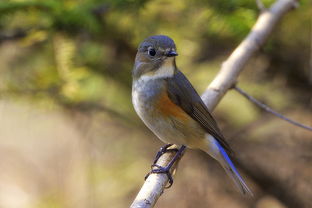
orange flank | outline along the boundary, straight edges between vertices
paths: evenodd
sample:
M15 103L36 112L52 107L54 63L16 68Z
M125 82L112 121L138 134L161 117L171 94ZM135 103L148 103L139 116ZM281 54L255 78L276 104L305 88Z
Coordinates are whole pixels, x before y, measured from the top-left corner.
M161 113L165 116L172 117L176 118L176 119L185 121L189 119L190 118L188 114L185 112L177 105L171 101L166 92L164 92L159 98L159 102L157 103L157 107Z

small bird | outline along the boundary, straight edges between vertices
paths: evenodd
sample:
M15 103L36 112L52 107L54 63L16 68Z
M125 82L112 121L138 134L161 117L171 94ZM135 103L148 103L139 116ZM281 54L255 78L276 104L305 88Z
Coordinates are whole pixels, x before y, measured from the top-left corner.
M238 172L228 155L233 153L221 132L216 122L192 85L182 72L177 68L175 57L178 55L174 41L170 37L163 35L156 35L147 38L139 45L132 74L133 78L132 89L132 101L136 112L145 124L159 139L168 144L161 151L162 154L170 144L182 145L181 149L187 147L202 150L218 161L243 194L248 194L252 195L252 193ZM156 165L157 169L152 169L151 172L160 173L167 172L169 167L160 167Z

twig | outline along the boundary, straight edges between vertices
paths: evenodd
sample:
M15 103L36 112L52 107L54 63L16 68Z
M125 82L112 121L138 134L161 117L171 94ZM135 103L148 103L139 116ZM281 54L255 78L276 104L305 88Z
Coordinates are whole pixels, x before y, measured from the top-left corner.
M310 127L306 125L300 123L289 118L288 118L281 114L275 111L274 110L263 103L262 103L250 95L240 88L236 86L234 86L233 89L234 89L249 100L255 104L259 107L272 114L294 125L305 129L308 130L312 131L312 127Z
M261 13L256 23L249 34L239 46L234 51L227 60L223 64L219 73L203 94L202 98L208 108L212 111L217 104L228 90L234 85L243 68L252 55L261 47L277 23L285 13L296 6L297 0L277 0L270 8ZM131 208L149 208L153 207L160 196L163 192L165 187L168 182L168 177L164 174L150 174L131 206ZM167 161L171 161L173 156L170 152L162 155L160 160ZM167 166L167 163L162 165Z
M256 2L258 9L262 12L263 12L267 9L266 8L263 3L262 0L256 0Z
M13 31L6 33L0 33L0 43L4 42L5 41L15 40L23 38L26 36L28 31L26 29L25 31L20 29L15 30L17 31Z

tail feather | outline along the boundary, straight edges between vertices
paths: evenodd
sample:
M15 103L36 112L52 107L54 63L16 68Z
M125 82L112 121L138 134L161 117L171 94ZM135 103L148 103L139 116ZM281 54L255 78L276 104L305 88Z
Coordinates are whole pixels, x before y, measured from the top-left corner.
M207 140L208 144L209 145L202 149L205 151L219 162L229 176L230 177L241 192L243 194L253 196L252 192L244 181L242 177L240 175L238 171L235 167L233 163L224 149L219 142L210 135L207 135Z
M242 178L231 160L227 154L222 146L216 141L216 146L217 144L220 153L222 157L221 161L220 159L219 161L222 166L225 170L226 172L243 194L245 194L253 196L253 194L252 192Z

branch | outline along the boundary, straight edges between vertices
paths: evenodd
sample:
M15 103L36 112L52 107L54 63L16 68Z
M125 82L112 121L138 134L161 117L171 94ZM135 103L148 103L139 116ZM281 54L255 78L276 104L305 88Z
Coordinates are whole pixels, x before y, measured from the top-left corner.
M154 207L155 204L163 192L168 182L168 178L166 174L150 174L146 179L146 180L137 196L131 206L131 208L147 208ZM167 166L170 161L172 160L176 153L175 151L167 151L166 153L161 156L158 160L156 164L163 167ZM174 164L171 169L170 174L174 174L177 167L179 161L183 155L182 153L182 155ZM168 148L169 149L175 149L179 147L175 145L174 145Z
M275 111L271 108L253 97L240 88L236 86L234 86L234 89L239 93L245 97L247 99L262 109L272 114L281 119L285 120L285 121L290 123L294 125L310 131L312 131L312 127L308 126L293 120Z
M266 8L263 3L262 0L256 0L256 2L258 9L262 12L263 12L267 9Z
M6 33L0 33L0 44L5 41L14 40L15 40L23 38L27 35L28 31L26 29L25 31L20 29L15 30L17 31L13 31Z
M201 97L211 112L221 99L230 88L235 85L237 79L247 62L259 49L263 45L277 23L286 12L297 6L297 0L277 0L271 7L260 14L256 23L249 34L222 65L220 72L208 87ZM165 187L168 182L168 177L164 174L150 174L131 206L131 208L149 208L153 207L160 196L163 192ZM166 166L172 159L174 155L170 152L162 155L160 159L164 161L168 162L161 165Z
M265 12L261 13L256 23L247 37L243 41L234 51L226 61L222 64L222 68L217 76L208 87L202 96L202 98L211 111L218 103L224 95L228 89L232 87L235 83L238 76L248 61L263 45L267 38L271 33L273 29L284 14L288 11L293 8L297 5L297 0L279 0L269 8Z

